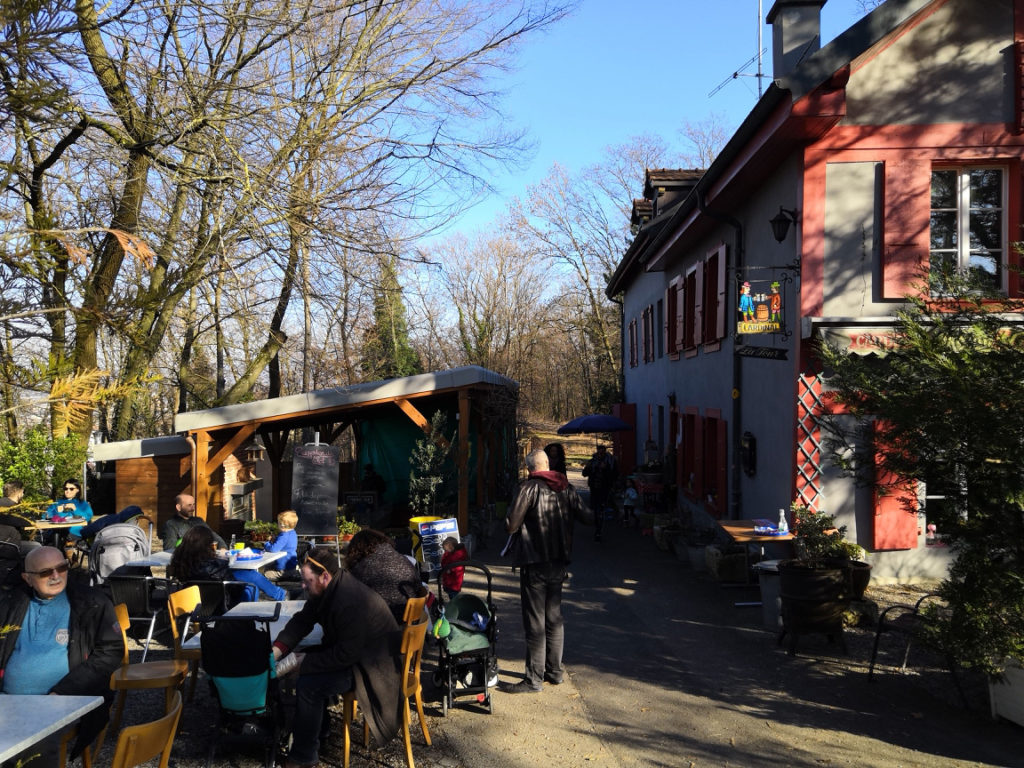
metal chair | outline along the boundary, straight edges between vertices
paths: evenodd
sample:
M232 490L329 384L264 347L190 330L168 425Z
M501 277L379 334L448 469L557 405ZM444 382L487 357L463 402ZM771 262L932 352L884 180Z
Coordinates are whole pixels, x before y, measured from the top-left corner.
M168 610L174 647L174 658L188 662L190 679L188 698L189 702L193 699L199 664L201 659L201 649L182 649L182 642L187 632L189 618L196 609L201 606L201 595L199 587L192 585L176 591L172 591L168 597ZM179 628L179 621L183 621L183 626Z
M175 690L166 714L158 720L125 728L119 736L112 762L112 768L131 768L142 764L160 755L159 768L167 768L182 710L181 694Z
M131 622L148 622L148 627L142 659L145 663L157 622L158 615L165 610L169 591L169 580L147 576L134 576L114 574L107 578L106 582L110 589L111 599L115 604L122 603L126 606Z
M127 690L152 689L165 688L165 711L169 712L173 701L173 695L182 684L189 670L189 664L186 660L175 659L150 662L130 663L129 656L127 631L130 627L131 621L126 604L117 603L115 609L124 642L124 653L121 667L110 675L110 688L118 693L112 727L115 731L119 728L123 713ZM97 744L102 746L102 737Z

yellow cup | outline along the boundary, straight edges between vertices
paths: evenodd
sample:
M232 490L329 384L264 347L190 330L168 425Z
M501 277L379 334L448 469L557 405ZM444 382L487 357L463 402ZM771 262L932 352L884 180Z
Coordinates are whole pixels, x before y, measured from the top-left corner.
M244 549L246 545L242 542L236 542L234 546L234 550L240 551Z

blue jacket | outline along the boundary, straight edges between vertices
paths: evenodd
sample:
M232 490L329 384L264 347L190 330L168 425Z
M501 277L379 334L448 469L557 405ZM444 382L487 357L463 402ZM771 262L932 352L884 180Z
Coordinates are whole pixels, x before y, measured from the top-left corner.
M264 551L269 552L279 552L283 551L289 553L286 557L279 561L279 570L289 570L298 568L297 555L297 532L293 529L289 530L281 531L275 538L264 547Z

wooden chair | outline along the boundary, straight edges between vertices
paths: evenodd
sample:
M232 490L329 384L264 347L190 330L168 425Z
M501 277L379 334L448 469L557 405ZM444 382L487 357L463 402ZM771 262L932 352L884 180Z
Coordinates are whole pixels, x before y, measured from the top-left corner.
M178 688L181 687L189 670L188 661L178 659L144 662L131 664L129 658L127 631L130 626L130 619L127 608L122 602L114 606L124 641L125 647L121 668L112 673L110 679L110 688L118 693L112 727L116 733L122 719L126 695L129 690L165 688L165 712L169 712ZM102 737L98 742L97 751L102 744Z
M403 735L405 744L406 761L409 768L416 768L412 753L411 732L411 710L408 698L414 697L421 727L425 741L428 746L432 744L423 709L420 672L423 649L429 617L422 612L424 598L412 598L407 602L406 617L412 612L415 616L412 622L406 624L403 632L401 648L402 660ZM354 691L345 694L343 698L343 768L348 768L350 759L350 739L349 728L356 715L357 703ZM369 745L369 736L368 725L364 724L364 748ZM415 606L410 607L409 603L420 601L420 612L415 614Z
M182 711L181 693L175 690L167 714L155 721L127 727L120 733L112 762L111 768L131 768L142 764L160 755L159 768L167 768L170 755Z
M427 598L426 593L423 596L410 598L407 600L403 616L403 620L404 626L408 626L421 616L424 611Z
M201 649L183 649L181 645L183 639L181 635L182 631L177 624L180 618L190 616L196 608L201 605L200 587L193 585L171 593L168 597L168 609L174 646L174 658L188 662L190 678L188 698L190 702L193 698L201 655Z

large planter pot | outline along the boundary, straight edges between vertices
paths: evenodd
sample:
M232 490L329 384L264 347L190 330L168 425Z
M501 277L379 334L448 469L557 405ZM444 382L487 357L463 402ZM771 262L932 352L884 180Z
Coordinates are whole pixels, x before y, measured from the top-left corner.
M843 615L849 605L847 572L845 568L828 565L820 565L797 560L786 560L779 563L778 569L782 619L785 632L791 635L791 652L795 652L795 638L801 634L822 633L842 638Z
M870 582L872 565L862 561L851 560L847 565L848 583L850 600L859 601L863 600L865 591Z
M1005 670L1003 681L989 681L989 687L991 710L993 718L1001 717L1024 727L1024 669L1014 664L1008 664Z

